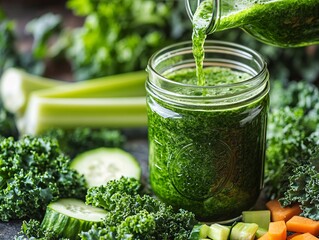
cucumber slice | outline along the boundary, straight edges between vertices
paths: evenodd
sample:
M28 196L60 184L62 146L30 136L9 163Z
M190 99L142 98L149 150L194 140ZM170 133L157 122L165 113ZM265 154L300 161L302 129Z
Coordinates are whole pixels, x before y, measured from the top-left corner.
M250 223L238 222L232 227L230 235L230 240L253 240L255 239L255 235L258 228L258 225L254 223Z
M205 224L196 224L193 228L189 237L189 240L200 240L205 239L207 238L207 234L209 229L209 226Z
M88 187L99 186L103 185L110 180L118 179L122 177L131 177L135 178L139 180L141 177L141 168L137 160L129 153L121 149L117 148L107 148L103 147L84 152L75 157L70 166L70 167L74 169L81 174L83 174L87 182Z
M227 240L229 236L230 232L230 227L221 225L216 223L215 223L211 225L208 231L208 237L214 240Z
M41 224L41 228L53 231L59 236L64 238L75 239L79 238L78 234L84 231L88 231L95 224L100 225L105 217L107 212L103 209L87 205L83 201L76 199L70 198L65 199L61 199L55 202L50 203L47 207L45 215L43 220Z

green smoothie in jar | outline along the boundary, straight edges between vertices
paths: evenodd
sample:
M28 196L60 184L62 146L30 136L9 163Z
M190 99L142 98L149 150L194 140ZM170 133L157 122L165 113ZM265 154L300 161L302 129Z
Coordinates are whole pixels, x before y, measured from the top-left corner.
M255 203L259 195L263 181L263 167L265 151L265 138L269 100L268 93L269 89L268 72L264 61L257 53L243 46L226 42L208 41L205 46L205 59L203 66L204 86L199 85L195 62L193 57L192 44L188 42L170 46L158 52L150 59L148 67L149 77L146 84L148 113L150 182L153 190L160 199L176 208L184 208L194 212L197 218L202 221L224 221L238 217L242 211L250 209Z

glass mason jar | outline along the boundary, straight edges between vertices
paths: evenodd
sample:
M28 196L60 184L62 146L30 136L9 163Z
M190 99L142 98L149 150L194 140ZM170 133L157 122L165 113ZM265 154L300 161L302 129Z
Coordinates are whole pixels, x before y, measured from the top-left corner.
M207 26L207 34L232 28L239 27L257 39L267 44L282 47L294 47L305 46L319 43L319 0L238 0L186 0L186 9L189 16L192 20L196 19L196 15L205 18ZM198 7L198 12L194 15ZM198 13L200 10L201 14Z
M230 69L237 72L247 73L250 77L245 81L233 83L223 83L219 85L201 86L175 81L164 77L177 71L195 68L191 42L185 42L166 47L153 55L150 59L147 69L149 76L146 82L147 96L149 152L150 183L154 192L160 199L176 208L182 208L187 209L195 213L197 219L204 221L223 221L238 217L242 211L252 208L258 197L263 184L263 171L265 151L267 116L269 105L269 74L263 58L256 52L246 47L232 43L216 41L206 41L204 68L217 67Z

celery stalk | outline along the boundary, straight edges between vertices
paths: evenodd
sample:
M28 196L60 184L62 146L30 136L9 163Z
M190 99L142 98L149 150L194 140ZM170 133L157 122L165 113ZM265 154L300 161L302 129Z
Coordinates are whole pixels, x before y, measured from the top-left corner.
M103 127L124 128L146 126L147 122L145 97L146 93L145 88L145 82L147 75L145 71L134 72L103 77L82 82L67 84L61 84L61 81L37 77L20 70L14 69L10 70L1 81L4 87L3 92L10 92L10 94L3 94L2 100L17 106L11 109L16 115L17 124L20 134L25 134L36 135L50 128L56 127L63 128L71 128L83 126L88 127ZM10 85L9 79L19 79L20 85L15 88ZM17 97L18 101L16 104L13 96Z
M104 77L71 84L67 86L59 86L40 91L36 93L38 96L50 98L99 98L122 97L132 97L145 96L146 93L145 88L145 82L147 75L145 71L136 71L138 72L133 72L109 76Z
M30 95L35 92L43 97L52 98L94 98L117 97L128 97L145 96L145 87L146 71L141 71L121 74L103 77L75 83L67 84L67 82L40 77L30 74L29 74L22 70L13 68L6 71L3 75L1 81L1 97L5 107L9 112L20 115L23 115L29 99Z
M25 134L36 135L48 129L55 127L67 129L75 126L80 127L103 127L118 128L141 127L147 125L146 103L145 97L111 98L74 98L70 99L66 98L46 98L34 94L31 98L28 107L24 116L18 119L17 123L20 134Z
M10 68L5 71L1 77L0 88L1 99L5 108L10 112L16 114L21 114L25 109L27 101L31 92L38 90L55 87L61 85L66 85L68 82L50 79L37 76L29 74L22 70L14 68Z

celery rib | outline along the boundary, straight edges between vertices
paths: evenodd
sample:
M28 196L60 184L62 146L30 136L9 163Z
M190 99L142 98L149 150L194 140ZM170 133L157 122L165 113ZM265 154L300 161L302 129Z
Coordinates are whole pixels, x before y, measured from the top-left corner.
M1 99L4 107L10 112L16 114L22 114L24 111L29 97L32 92L39 90L55 87L68 84L68 82L64 81L50 79L41 77L26 73L26 72L20 69L12 68L6 70L3 74L1 78L0 89Z
M143 127L147 125L147 118L145 97L115 98L110 98L70 99L66 99L44 98L36 96L33 96L30 101L29 106L24 117L18 121L18 127L21 134L26 134L35 135L53 127L66 128L73 128L74 126L95 127L126 128L127 127Z

